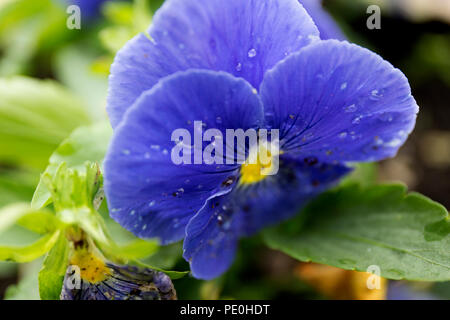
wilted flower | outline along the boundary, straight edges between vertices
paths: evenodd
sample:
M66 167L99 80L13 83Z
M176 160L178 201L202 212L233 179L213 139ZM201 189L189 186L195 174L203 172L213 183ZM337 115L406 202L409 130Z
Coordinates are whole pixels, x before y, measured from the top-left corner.
M315 24L297 0L168 0L156 14L148 35L141 34L129 42L118 54L112 67L108 103L108 112L115 131L105 162L105 188L112 217L124 227L143 239L157 237L165 244L184 239L184 257L190 264L194 277L208 279L216 277L228 269L233 260L239 238L251 235L268 225L282 221L298 213L307 201L334 185L350 170L348 163L362 161L377 161L394 155L413 129L418 109L404 75L377 55L358 46L334 40L321 41ZM185 128L195 137L195 121L200 121L205 128L213 128L224 135L226 129L279 129L279 172L275 175L260 174L266 167L260 162L253 164L176 164L171 161L172 133L179 128ZM247 157L256 150L254 145L246 145L244 152Z
M102 258L86 249L79 249L74 253L64 279L63 288L61 295L61 300L172 300L176 299L176 293L170 278L165 274L161 272L145 268L141 268L133 266L122 266L107 262Z

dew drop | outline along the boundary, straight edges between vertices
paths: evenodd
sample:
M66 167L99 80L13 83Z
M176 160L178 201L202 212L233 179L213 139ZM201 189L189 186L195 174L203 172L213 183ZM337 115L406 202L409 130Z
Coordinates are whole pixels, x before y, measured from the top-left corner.
M160 150L160 146L158 145L151 145L150 148L154 150Z
M377 101L381 99L382 98L382 94L377 90L372 90L371 94L370 95L369 99L373 101Z
M238 72L242 70L242 64L240 63L239 62L236 66L236 71L238 71Z
M231 225L231 223L228 219L222 226L223 229L226 230L230 229Z
M248 53L248 57L250 58L254 58L257 54L257 53L256 49L253 48L249 50Z
M348 113L351 113L356 111L357 109L356 105L355 104L351 104L353 105L350 105L344 108L344 111Z
M149 203L149 207L153 207L155 204L156 203L155 200L153 200Z
M343 139L347 137L347 132L342 132L338 135L339 137L339 138Z
M352 124L359 124L361 122L362 116L358 116L354 118L352 122Z
M380 115L379 118L382 121L388 122L392 122L393 120L393 116L391 114L387 113L384 113Z
M402 140L398 139L399 138L394 138L394 139L386 143L385 146L389 147L393 147L394 148L400 146L402 144Z
M136 213L135 210L132 210L130 213L131 217L132 216Z
M346 82L342 83L342 84L340 88L341 90L345 90L347 87L347 82Z
M165 149L161 152L165 155L168 155L168 151L169 150Z

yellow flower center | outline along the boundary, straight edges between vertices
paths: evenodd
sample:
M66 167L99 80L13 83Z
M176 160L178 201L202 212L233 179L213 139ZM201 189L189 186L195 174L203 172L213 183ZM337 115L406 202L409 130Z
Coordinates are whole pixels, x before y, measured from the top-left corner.
M105 280L108 275L110 275L110 269L106 265L103 259L98 257L86 249L76 250L71 259L70 264L73 265L78 266L80 270L80 275L82 279L87 281L91 283L97 283Z
M249 155L245 162L242 164L240 172L240 185L248 185L252 184L257 183L265 179L269 176L275 174L278 169L278 157L276 160L274 156L278 156L279 152L271 150L272 149L263 143L259 143L256 147L250 149Z

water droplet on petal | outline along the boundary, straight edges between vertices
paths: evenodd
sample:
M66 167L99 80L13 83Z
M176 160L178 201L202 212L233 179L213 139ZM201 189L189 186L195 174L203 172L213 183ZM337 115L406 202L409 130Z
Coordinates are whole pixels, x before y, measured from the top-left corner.
M355 104L351 104L353 105L350 105L344 108L344 111L348 113L351 113L356 111L357 110L357 106Z
M355 117L352 122L352 124L358 124L360 123L362 118L364 117L360 115L360 116Z
M369 99L373 101L377 101L381 99L382 98L382 94L377 90L372 90L371 94L370 95Z
M340 88L341 90L345 90L347 87L347 82L346 82L342 83L342 84Z
M242 64L240 63L239 62L236 66L236 71L238 71L238 72L242 70Z
M248 53L248 57L250 58L254 58L257 54L257 53L256 49L253 48L249 50Z
M342 132L339 134L339 138L343 139L347 137L347 132Z
M149 207L153 207L155 204L156 203L155 200L153 200L149 203Z
M402 144L402 140L395 138L394 139L386 143L385 146L389 147L393 147L394 148L400 146Z
M380 120L382 121L389 122L393 121L393 116L391 114L387 113L382 113L379 117Z

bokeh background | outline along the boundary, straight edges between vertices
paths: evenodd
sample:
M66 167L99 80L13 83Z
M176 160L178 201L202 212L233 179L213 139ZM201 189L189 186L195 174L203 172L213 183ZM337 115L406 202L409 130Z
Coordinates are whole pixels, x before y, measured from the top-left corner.
M117 51L127 40L148 27L152 14L162 4L161 0L108 1L82 19L82 30L70 30L66 27L67 5L63 0L0 0L0 207L16 202L29 202L42 172L52 152L76 127L106 120L105 101L109 68ZM336 20L350 41L371 49L402 70L410 80L413 94L421 108L416 129L397 157L370 169L379 181L403 181L412 190L418 191L450 208L450 0L325 0L324 6ZM383 283L384 292L368 292L364 286L368 275L324 266L302 264L282 254L263 247L256 238L244 241L237 261L230 272L217 280L206 282L186 278L175 282L179 297L197 299L235 298L250 299L276 299L329 298L336 299L427 298L450 299L450 283ZM40 261L24 265L0 262L0 298L19 299L38 299L37 278ZM149 258L149 262L164 268L187 270L187 265L180 258L181 246L177 244L165 248ZM33 236L18 227L0 234L0 244L15 244L30 240ZM368 5L379 4L382 14L380 30L369 30L366 26Z

